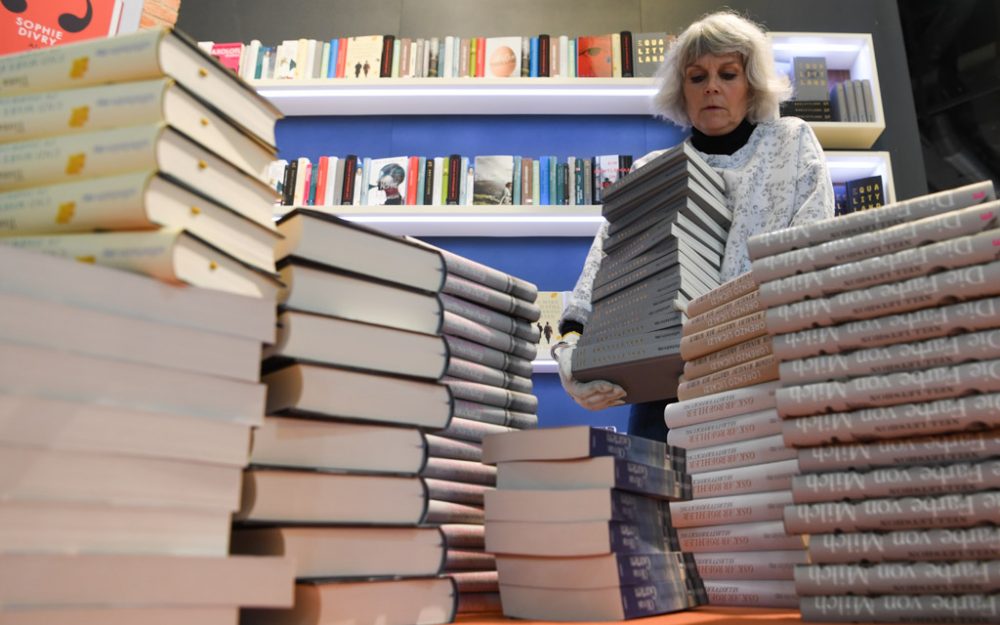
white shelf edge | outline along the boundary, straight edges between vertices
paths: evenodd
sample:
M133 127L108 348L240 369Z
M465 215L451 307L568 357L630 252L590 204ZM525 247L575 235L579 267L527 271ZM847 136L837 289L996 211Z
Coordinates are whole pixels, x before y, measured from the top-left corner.
M549 359L537 359L532 362L532 367L533 373L558 373L558 365L555 360Z

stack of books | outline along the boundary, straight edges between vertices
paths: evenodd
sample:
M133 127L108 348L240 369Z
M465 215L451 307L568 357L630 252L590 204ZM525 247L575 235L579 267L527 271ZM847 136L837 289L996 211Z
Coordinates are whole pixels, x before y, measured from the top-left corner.
M274 158L275 124L280 114L245 84L179 33L156 29L118 37L30 51L0 59L0 209L5 215L0 228L3 243L149 274L165 280L273 299L279 287L274 272L273 248L278 237L271 216L275 194L266 183L268 167Z
M444 258L446 274L440 297L443 305L442 331L451 352L444 381L455 397L454 417L449 428L436 434L423 475L427 478L432 500L429 522L439 523L452 532L478 536L477 542L449 549L445 570L456 581L460 595L460 612L496 611L500 608L494 557L483 550L484 497L496 484L496 468L482 464L482 441L487 434L536 428L538 401L532 390L531 369L540 333L536 324L542 312L536 302L538 291L534 284L446 250L431 247Z
M228 557L231 515L237 509L251 426L262 423L265 395L258 378L261 346L274 340L273 247L279 236L266 215L273 194L251 173L271 159L276 111L180 35L167 31L152 32L37 50L0 59L0 163L0 212L4 213L0 251L3 331L0 361L0 461L3 465L0 564L0 621L15 623L122 622L173 620L196 623L233 623L240 607L282 607L292 603L292 563L284 558ZM198 82L197 98L179 84ZM148 274L143 277L97 264Z
M685 449L692 480L693 501L672 504L672 520L678 529L683 549L692 551L712 605L762 605L785 608L797 605L792 579L794 565L807 562L802 537L786 535L782 523L783 508L791 502L790 482L797 470L796 451L785 446L781 433L781 420L775 409L777 367L765 325L756 282L749 272L688 303L688 317L682 330L681 353L684 358L684 378L678 388L679 403L667 405L664 414L668 429L668 443Z
M703 603L704 596L691 562L679 552L669 521L667 502L687 498L691 493L682 450L668 449L663 443L584 426L570 426L488 436L484 441L484 463L498 465L497 489L486 496L486 549L497 557L503 613L516 618L563 621L621 620L683 610Z
M625 389L627 402L636 403L674 397L682 363L680 352L682 313L687 303L719 286L719 270L732 214L725 204L723 180L685 142L658 155L604 190L602 213L609 223L604 244L605 253L593 283L592 300L593 309L584 334L573 356L573 375L581 381L603 379L617 383Z
M448 365L448 349L440 332L444 314L438 296L445 277L442 255L417 244L320 213L297 209L277 223L283 238L277 250L279 271L286 288L281 294L276 341L264 351L263 380L267 386L267 417L254 434L249 468L243 477L243 498L232 548L238 553L291 555L296 563L296 596L293 610L260 610L246 616L253 623L317 623L348 618L390 624L451 622L457 609L453 580L440 576L445 558L445 537L438 528L423 526L433 515L427 511L435 488L419 474L427 466L429 445L423 431L447 428L454 409L452 394L440 381Z
M793 578L806 621L857 619L880 622L926 619L942 622L995 621L1000 613L1000 556L997 507L1000 502L1000 427L996 407L1000 391L1000 315L1000 267L996 251L1000 238L999 205L991 182L983 182L908 200L874 210L751 238L751 253L776 357L780 360L780 386L774 394L785 442L798 448L799 472L790 485L793 502L783 513L788 532L809 535L812 564L797 566Z

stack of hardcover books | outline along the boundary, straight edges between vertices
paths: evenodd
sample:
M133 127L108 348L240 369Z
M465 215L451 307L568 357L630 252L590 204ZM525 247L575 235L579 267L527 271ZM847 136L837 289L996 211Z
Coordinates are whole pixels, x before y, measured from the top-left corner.
M792 582L793 566L807 561L802 538L786 535L782 523L783 508L791 501L790 482L797 470L796 451L786 447L781 435L781 420L775 409L776 368L754 278L748 273L729 281L688 304L689 317L682 328L681 353L684 358L684 379L677 388L680 402L666 406L664 414L669 429L668 443L685 449L692 482L693 501L672 504L672 518L684 549L692 551L712 605L756 605L787 607L798 605Z
M542 312L537 303L537 287L532 283L454 253L422 243L443 256L446 270L440 298L443 306L442 330L451 352L444 381L456 399L452 424L433 438L427 465L423 471L431 494L430 522L443 524L446 530L476 541L449 548L445 570L456 582L460 596L459 611L463 613L500 610L496 568L492 556L483 550L484 495L496 485L496 468L482 464L482 440L487 434L536 428L538 399L532 392L531 369L540 332L536 324Z
M573 375L581 381L604 379L617 383L627 391L626 402L635 403L674 397L682 364L680 352L682 313L687 302L719 286L719 270L731 217L724 198L724 182L685 142L661 153L604 190L602 213L608 221L604 247L605 253L593 283L591 317L573 357Z
M497 465L497 489L486 494L486 550L496 554L503 614L519 618L562 621L620 620L682 610L704 603L704 594L691 561L678 551L676 535L670 527L667 501L686 499L690 492L683 451L665 447L663 443L583 426L575 426L493 435L484 439L483 462Z
M925 619L937 622L995 621L1000 615L1000 542L997 529L1000 481L1000 422L996 408L1000 390L1000 262L996 261L1000 229L1000 209L991 183L984 182L932 194L870 211L751 238L750 249L776 357L782 362L775 399L786 443L798 447L799 472L790 485L794 504L785 509L784 520L789 533L810 534L812 564L795 567L794 577L804 619L825 621L846 619L891 622Z
M280 285L275 278L273 248L278 237L270 214L275 195L266 183L268 167L275 157L275 124L280 114L243 82L179 33L156 29L118 37L30 51L0 59L0 210L4 215L0 228L3 243L149 274L165 280L273 299Z
M260 346L274 339L274 246L279 237L267 214L273 195L259 178L272 158L276 110L178 33L150 31L108 40L94 40L0 58L0 221L3 313L0 459L2 479L0 602L3 622L124 622L174 620L196 623L233 623L240 606L279 607L291 604L291 564L285 559L228 557L231 515L238 507L250 428L262 422L265 396L259 377ZM85 264L36 253L31 249L71 257ZM157 280L94 264L148 274Z
M316 623L347 619L393 624L450 622L455 615L456 595L453 580L440 576L445 559L445 537L439 528L426 526L433 487L420 474L428 464L428 443L423 431L447 428L454 409L451 391L440 381L448 365L448 350L440 331L444 314L438 296L446 271L438 251L321 213L303 209L290 212L277 225L283 237L277 251L279 271L287 287L281 295L276 342L264 351L263 380L267 385L267 417L254 436L232 548L239 553L289 555L296 561L296 596L293 610L260 610L247 615L248 623Z

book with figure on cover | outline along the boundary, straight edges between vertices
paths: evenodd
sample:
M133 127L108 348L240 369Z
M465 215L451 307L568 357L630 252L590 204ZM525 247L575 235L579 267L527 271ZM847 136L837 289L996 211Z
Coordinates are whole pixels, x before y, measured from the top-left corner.
M366 204L374 206L379 205L404 205L410 203L407 195L409 158L404 156L386 158L372 159L368 165L367 174L368 178L365 189Z

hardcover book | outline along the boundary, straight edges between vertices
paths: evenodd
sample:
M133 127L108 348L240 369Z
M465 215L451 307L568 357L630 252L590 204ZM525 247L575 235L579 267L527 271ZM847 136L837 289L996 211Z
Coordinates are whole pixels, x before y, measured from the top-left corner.
M476 156L474 170L473 205L487 205L512 204L512 188L514 157L507 155L499 156Z
M368 178L366 186L366 203L373 206L388 205L404 205L408 203L407 192L408 185L407 174L409 163L408 157L402 156L388 158L372 159L368 169Z
M521 77L521 59L522 37L518 36L506 36L504 37L485 37L484 70L483 75L488 78Z
M383 35L362 36L348 37L346 41L345 62L345 78L349 80L369 80L379 78L383 55Z
M613 76L612 67L612 58L613 54L612 43L612 35L599 35L581 36L577 38L578 49L577 54L577 77L598 77L609 78Z
M641 32L632 34L632 53L634 61L634 77L652 77L663 61L667 47L672 37L668 36L666 32Z
M871 176L871 177L849 180L845 183L848 201L850 205L852 212L866 210L882 206L885 204L885 198L883 190L883 182L881 176Z

